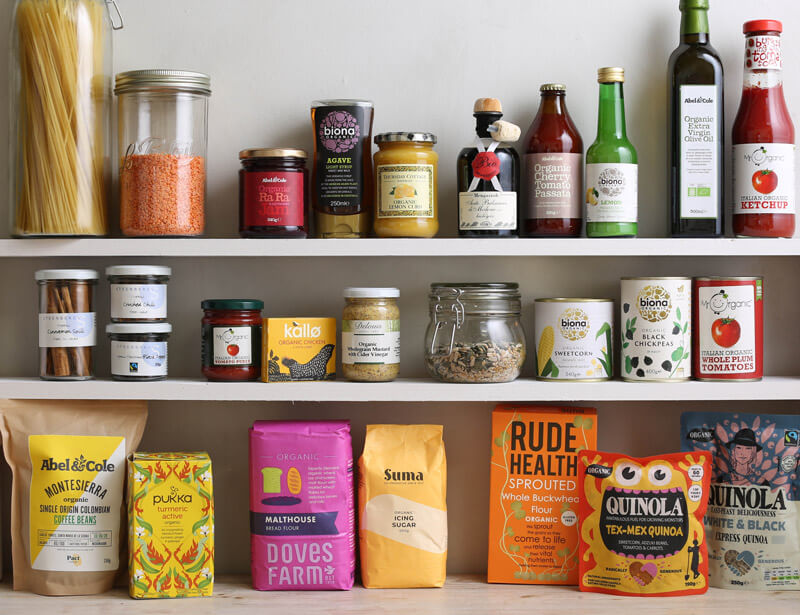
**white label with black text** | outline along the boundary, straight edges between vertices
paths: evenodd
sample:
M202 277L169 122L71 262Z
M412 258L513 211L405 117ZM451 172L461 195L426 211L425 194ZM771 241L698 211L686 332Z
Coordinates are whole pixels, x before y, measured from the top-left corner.
M719 194L718 171L721 162L718 158L719 128L717 89L716 85L685 85L680 87L680 152L680 182L679 189L680 217L690 219L715 219L717 215L717 206Z

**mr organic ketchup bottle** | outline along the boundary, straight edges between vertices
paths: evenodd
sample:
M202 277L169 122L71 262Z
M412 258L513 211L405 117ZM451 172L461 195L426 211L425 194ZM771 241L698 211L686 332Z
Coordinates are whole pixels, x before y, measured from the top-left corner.
M745 41L744 78L742 97L733 128L733 230L735 235L741 237L793 237L795 228L795 173L794 169L795 143L794 127L785 102L782 83L781 22L767 19L750 21L744 24Z

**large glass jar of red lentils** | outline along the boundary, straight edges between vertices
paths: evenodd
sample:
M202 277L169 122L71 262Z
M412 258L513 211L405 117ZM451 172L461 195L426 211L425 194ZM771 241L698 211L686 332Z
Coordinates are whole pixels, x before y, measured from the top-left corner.
M262 301L251 299L209 299L200 303L204 313L202 321L202 373L210 381L243 381L258 380L261 369L262 321L261 311L264 305Z

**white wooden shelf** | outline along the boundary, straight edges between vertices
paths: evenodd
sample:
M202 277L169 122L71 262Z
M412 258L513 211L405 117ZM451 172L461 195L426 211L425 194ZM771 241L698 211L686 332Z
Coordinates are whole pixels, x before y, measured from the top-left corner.
M359 615L389 614L516 615L527 612L542 615L564 615L574 613L591 613L595 615L617 615L622 612L652 615L687 613L694 615L751 615L755 612L768 612L772 615L797 615L797 592L744 592L712 588L702 595L657 599L630 598L580 592L574 587L526 585L490 585L477 576L449 576L444 589L399 589L369 590L359 587L347 592L282 591L262 592L252 590L247 577L226 577L216 583L213 597L178 600L159 600L137 601L128 598L125 590L117 589L103 595L52 598L11 591L7 584L0 585L0 601L3 615L28 615L39 612L53 612L54 606L59 615L121 615L146 613L164 615L209 615L229 612L244 615L283 615L289 613Z
M156 400L368 402L560 402L605 401L776 400L800 400L800 377L770 377L758 382L713 382L635 383L616 381L593 383L560 383L521 379L506 384L447 384L428 379L401 379L387 383L358 383L341 380L321 382L277 383L247 382L241 383L213 382L197 379L171 379L155 382L120 382L102 379L87 381L45 381L35 378L0 378L0 398L35 399L133 399Z
M152 258L159 257L273 257L422 256L657 256L800 256L800 239L737 239L729 238L707 239L640 238L630 239L498 239L446 238L424 239L304 239L178 238L147 239L127 238L98 238L32 239L0 239L0 257L100 257L104 256Z

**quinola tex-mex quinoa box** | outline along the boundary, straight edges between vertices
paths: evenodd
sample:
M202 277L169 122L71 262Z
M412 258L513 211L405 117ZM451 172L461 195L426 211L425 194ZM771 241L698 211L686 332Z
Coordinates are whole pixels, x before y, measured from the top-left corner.
M153 598L207 596L212 595L214 572L214 515L211 461L206 452L169 453L139 453L130 455L128 467L129 549L129 589L132 598Z
M577 453L584 449L596 447L596 410L589 408L499 406L493 411L492 428L488 582L500 583L578 584L578 512L579 498Z

